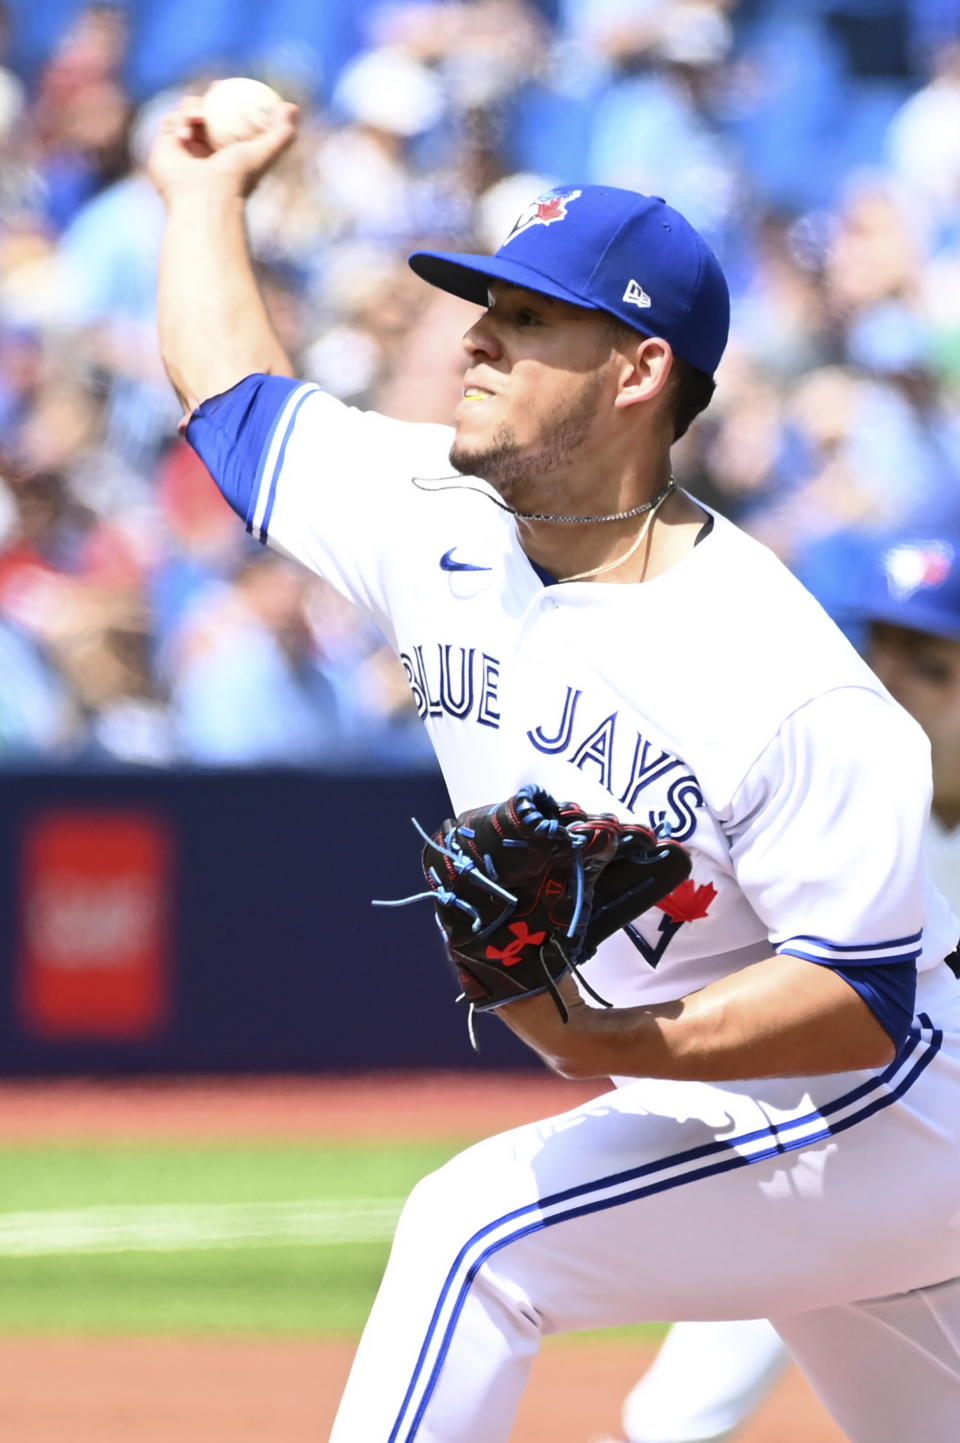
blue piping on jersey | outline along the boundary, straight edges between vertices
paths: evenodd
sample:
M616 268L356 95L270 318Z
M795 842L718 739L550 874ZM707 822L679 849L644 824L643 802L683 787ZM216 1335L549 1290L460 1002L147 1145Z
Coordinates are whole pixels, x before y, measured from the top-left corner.
M786 955L793 956L834 967L846 960L842 958L826 958L820 954L808 952L795 947L787 946L781 946L776 949L778 955ZM920 958L923 952L919 949L911 952L880 957L870 959L870 962L861 964L865 967L875 965L895 965L901 962L914 962ZM850 951L865 949L858 949L850 948Z
M317 386L306 390L294 406L289 417L270 483L270 488L262 522L259 531L260 544L266 545L269 533L269 526L275 501L278 481L283 468L286 449L299 411L306 400L318 391Z
M247 532L252 532L253 517L255 513L258 499L263 482L263 476L270 450L270 442L272 434L272 429L261 452L248 502L250 509L245 519Z
M920 942L922 938L922 930L902 938L892 939L866 944L840 944L818 936L807 934L799 934L787 939L786 942L808 942L827 948L835 952L863 952L909 945ZM920 956L918 951L915 955Z
M201 402L193 411L186 426L186 440L207 467L227 502L251 531L264 474L273 464L270 443L291 399L305 383L259 373L246 377L224 392Z
M416 1413L403 1435L402 1443L413 1443L436 1385L474 1278L487 1259L509 1244L558 1223L623 1205L673 1188L819 1143L865 1120L901 1099L938 1053L944 1036L923 1013L917 1019L930 1038L925 1050L896 1086L873 1100L859 1112L830 1124L827 1118L886 1086L921 1043L921 1031L914 1026L907 1044L888 1067L843 1096L807 1115L702 1146L552 1195L518 1209L484 1226L465 1243L451 1266L437 1302L408 1387L387 1443L400 1443L404 1418L416 1389L444 1307L464 1263L478 1243L505 1224L525 1217L531 1220L486 1247L467 1268ZM675 1177L649 1183L611 1198L588 1199L590 1194L673 1166L719 1153L728 1154L718 1161ZM773 1145L749 1157L728 1155L737 1146L765 1137L771 1137ZM784 1142L781 1136L820 1118L827 1124L819 1132ZM586 1201L544 1219L541 1212L547 1207L581 1198Z

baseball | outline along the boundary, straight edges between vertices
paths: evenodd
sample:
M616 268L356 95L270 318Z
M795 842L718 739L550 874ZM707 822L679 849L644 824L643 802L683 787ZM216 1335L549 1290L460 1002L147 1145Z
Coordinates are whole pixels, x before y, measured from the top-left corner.
M264 130L280 106L284 103L282 97L268 84L249 77L232 77L214 82L203 96L204 125L209 143L216 150L230 143L249 139Z

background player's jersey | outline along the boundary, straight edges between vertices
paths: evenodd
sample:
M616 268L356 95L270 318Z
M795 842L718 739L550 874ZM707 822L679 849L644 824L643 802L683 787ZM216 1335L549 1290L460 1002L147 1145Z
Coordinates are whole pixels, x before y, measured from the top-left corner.
M592 811L610 811L668 831L693 853L693 877L638 923L639 946L619 933L589 966L591 983L616 1004L678 998L777 949L837 967L916 960L920 968L936 964L956 943L957 922L922 875L920 859L930 797L929 747L921 730L894 702L817 604L772 554L718 516L701 543L666 573L644 584L543 584L519 544L513 519L491 503L487 485L450 475L450 431L354 411L309 385L261 375L198 407L187 436L251 531L323 575L370 615L393 643L440 761L455 810L501 799L529 780Z
M960 916L960 826L948 830L934 815L931 819L928 831L928 861L932 877L956 914Z

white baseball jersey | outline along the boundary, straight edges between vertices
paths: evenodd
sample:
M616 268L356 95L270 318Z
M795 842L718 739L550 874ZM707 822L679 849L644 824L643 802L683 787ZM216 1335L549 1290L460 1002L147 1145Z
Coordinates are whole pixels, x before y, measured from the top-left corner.
M253 376L196 411L187 435L253 533L327 578L377 622L396 649L442 767L455 810L501 799L529 781L593 811L608 811L667 832L693 854L692 878L638 923L639 945L619 933L588 966L590 982L616 1005L673 1000L776 950L839 966L916 959L920 969L935 965L957 942L957 925L937 893L925 890L920 860L930 797L929 744L815 602L773 554L718 516L696 548L668 572L645 584L577 583L545 585L519 545L513 518L493 504L487 484L450 475L448 428L401 422L351 409L309 384Z
M840 968L849 982L914 1001L901 977L918 961L917 1012L892 1062L882 1070L713 1084L636 1078L594 1102L478 1144L420 1182L408 1201L331 1435L331 1443L505 1443L540 1334L655 1319L772 1317L854 1443L955 1443L960 1371L951 1341L960 1326L960 1149L960 988L940 959L955 945L957 924L934 888L925 893L921 856L930 791L928 744L816 604L771 554L717 516L681 562L646 584L543 583L486 485L449 476L449 431L353 412L308 384L254 376L196 411L187 434L252 532L326 576L378 623L396 647L458 809L500 800L531 780L556 796L668 830L692 852L693 876L639 922L639 948L620 933L588 965L589 980L616 1003L676 998L777 949Z

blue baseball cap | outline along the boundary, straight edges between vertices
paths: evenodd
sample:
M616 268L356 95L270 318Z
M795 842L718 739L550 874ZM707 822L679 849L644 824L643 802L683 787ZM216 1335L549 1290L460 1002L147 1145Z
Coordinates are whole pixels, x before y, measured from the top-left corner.
M589 309L606 311L642 334L667 340L675 354L712 377L722 356L728 336L730 305L728 288L717 258L699 233L662 199L607 185L559 186L529 203L494 256L432 251L416 251L408 260L415 273L434 286L482 306L488 305L488 284L493 278Z
M883 622L950 640L960 641L960 539L901 534L894 537L888 536L872 552L861 573L856 591L839 609L849 618L864 623Z

